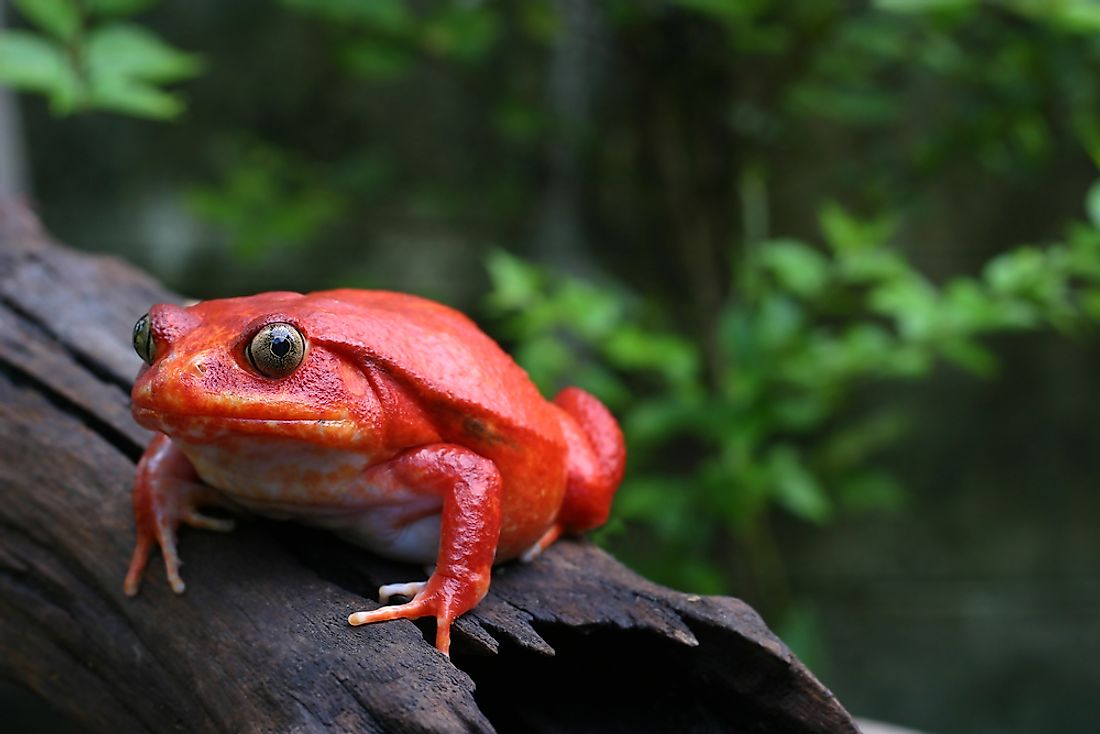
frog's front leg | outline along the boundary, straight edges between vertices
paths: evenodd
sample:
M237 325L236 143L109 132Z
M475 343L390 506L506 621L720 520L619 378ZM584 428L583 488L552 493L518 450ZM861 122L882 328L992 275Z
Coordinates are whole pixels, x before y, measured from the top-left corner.
M180 562L176 547L177 530L180 524L220 531L227 531L233 528L233 520L213 518L200 513L197 508L202 505L219 504L220 497L217 491L202 483L190 462L175 446L167 435L158 434L151 442L138 463L133 495L133 503L137 534L136 542L130 566L124 584L124 592L131 597L136 594L154 543L159 544L164 560L169 584L176 593L183 593L185 585L179 574Z
M451 625L457 617L474 607L488 591L501 525L501 475L491 461L461 446L449 444L435 444L407 451L391 460L368 470L365 479L370 485L395 492L410 488L439 496L443 501L440 529L440 541L436 569L409 603L351 614L348 621L354 625L405 618L412 619L434 615L437 625L435 646L445 654L449 654Z

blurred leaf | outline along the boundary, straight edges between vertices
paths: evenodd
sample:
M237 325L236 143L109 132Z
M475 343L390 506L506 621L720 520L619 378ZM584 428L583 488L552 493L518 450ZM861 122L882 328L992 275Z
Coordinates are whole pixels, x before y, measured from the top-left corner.
M81 22L79 9L75 0L13 0L13 4L27 20L56 38L66 41L71 40L80 28Z
M695 512L692 489L679 477L654 475L644 478L627 479L616 494L615 503L616 515L627 521L636 520L645 520L648 527L652 528L658 537L671 540L682 537L683 529L690 526ZM705 536L710 528L699 528L698 537Z
M978 5L977 0L874 0L874 6L879 9L893 12L922 14L932 12L968 10Z
M649 332L627 326L612 331L604 345L605 354L613 365L629 370L652 370L664 375L671 384L683 384L692 379L698 368L698 350L689 342L674 335Z
M934 287L918 274L911 272L907 277L889 281L875 288L868 297L868 303L874 312L894 318L904 339L921 339L933 336L937 314L937 293Z
M675 4L698 13L730 23L735 23L743 21L751 16L757 3L749 2L728 2L728 0L674 0Z
M831 504L815 476L805 467L797 450L790 446L782 445L774 447L769 454L768 467L773 484L772 491L780 504L793 514L805 520L816 523L824 522L831 514Z
M184 105L177 96L164 92L152 85L131 79L109 77L94 81L90 91L90 99L96 108L154 119L170 119L180 114L184 110Z
M0 82L16 89L40 92L49 96L53 112L60 114L71 112L76 105L79 93L79 81L69 63L64 49L59 45L30 32L18 30L0 31Z
M882 471L866 470L850 476L841 482L838 492L839 501L846 509L859 512L882 511L894 512L904 506L907 498L904 488L892 475Z
M788 346L800 336L805 325L805 315L798 303L791 298L779 295L773 295L764 299L756 310L754 326L760 346L773 350L779 350Z
M519 5L521 24L526 33L536 40L545 43L551 42L560 31L560 19L555 4L549 0L528 0Z
M264 145L250 145L230 164L222 181L213 185L194 187L188 194L188 204L202 218L223 228L234 254L245 260L256 260L275 247L297 247L307 243L338 214L344 205L344 199L322 183L322 173L308 166L291 152Z
M1054 2L1047 0L1007 0L1006 5L1020 14L1056 25L1071 31L1090 33L1100 31L1100 6L1093 0L1061 0Z
M896 222L892 217L884 216L878 218L861 221L851 216L836 202L828 202L821 207L819 214L819 222L826 241L833 250L841 254L860 252L864 253L868 250L884 245L890 238L896 228Z
M1085 203L1087 215L1094 226L1100 228L1100 181L1096 181L1088 190Z
M176 50L142 27L127 23L111 23L88 32L84 49L85 62L87 70L90 102L96 107L154 119L169 119L178 115L184 108L183 102L175 95L159 89L155 84L175 81L193 76L198 72L201 64L196 56Z
M817 84L807 83L797 88L792 95L792 102L806 117L819 117L854 127L862 127L885 124L895 119L901 112L897 95L890 90L847 89L828 83Z
M907 427L907 422L898 412L891 410L881 410L865 418L853 420L831 432L821 440L822 445L818 455L822 464L831 471L859 469L876 453L890 446L903 436Z
M570 280L561 284L555 295L554 306L561 320L568 324L570 329L589 341L604 340L612 336L612 332L620 325L624 306L620 299L609 289L601 288L575 280Z
M414 24L415 19L410 12L405 0L281 0L284 5L299 12L310 13L326 19L340 23L359 23L374 29L393 34L404 34L410 31Z
M123 16L135 14L155 4L158 0L80 0L90 13L107 16Z
M938 346L944 357L958 365L978 375L985 376L993 374L997 366L997 360L990 351L979 345L972 340L963 338L955 338L942 341Z
M757 257L763 267L773 273L781 287L801 297L811 299L818 296L827 285L829 278L829 263L822 254L801 242L794 240L774 240L760 244Z
M516 142L530 142L537 138L546 128L546 122L540 109L533 105L525 104L516 100L506 100L495 109L493 117L496 127L509 139Z
M492 9L473 5L450 5L437 15L429 20L422 32L422 43L429 52L438 56L450 57L465 62L478 61L486 55L498 37L498 25L496 15Z
M94 84L102 84L109 87L125 85L130 82L172 82L192 77L200 71L201 63L197 56L177 50L141 26L127 23L114 23L97 28L89 33L86 40L86 58L89 72Z
M341 60L346 68L353 73L364 78L374 80L391 80L399 78L411 68L414 58L408 47L386 39L362 38L349 43L342 49Z
M503 310L523 308L541 297L541 292L544 282L541 272L535 267L520 259L502 250L494 250L487 258L486 265L492 285L489 302L494 308Z

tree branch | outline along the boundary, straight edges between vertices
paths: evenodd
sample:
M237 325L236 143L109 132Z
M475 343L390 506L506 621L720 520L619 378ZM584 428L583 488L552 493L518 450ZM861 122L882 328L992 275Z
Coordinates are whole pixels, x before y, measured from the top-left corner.
M534 564L498 567L488 598L456 624L452 663L424 640L432 625L400 621L350 629L347 614L370 603L378 584L407 578L416 572L301 526L246 518L230 536L184 530L181 546L187 564L188 592L176 597L154 565L137 599L123 597L122 582L134 534L129 496L135 461L149 435L128 416L128 388L140 362L128 343L132 322L154 302L178 300L145 275L114 259L85 256L51 243L24 206L0 203L0 579L0 673L26 684L77 721L96 731L386 731L606 731L663 728L726 731L855 732L848 714L745 604L735 599L686 595L647 582L586 542L560 542Z

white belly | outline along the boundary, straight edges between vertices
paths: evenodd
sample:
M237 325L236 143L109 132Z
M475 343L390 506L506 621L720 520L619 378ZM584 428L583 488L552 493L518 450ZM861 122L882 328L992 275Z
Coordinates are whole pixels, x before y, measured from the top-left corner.
M349 541L395 560L423 563L434 562L438 553L442 498L412 488L384 489L364 482L363 471L371 465L369 457L353 451L323 447L290 439L231 436L207 443L176 442L205 483L221 491L232 504L270 518L297 521L329 529Z

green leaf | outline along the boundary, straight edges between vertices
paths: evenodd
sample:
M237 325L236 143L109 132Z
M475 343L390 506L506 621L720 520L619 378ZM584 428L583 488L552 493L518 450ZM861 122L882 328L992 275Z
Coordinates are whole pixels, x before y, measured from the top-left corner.
M779 503L794 515L814 523L823 523L831 513L831 504L817 479L802 463L800 453L791 446L782 445L774 448L769 454L768 467L771 477L773 494Z
M833 472L849 471L862 465L874 454L896 443L904 434L906 427L906 421L901 413L886 409L866 417L835 428L828 436L821 439L823 446L819 454L815 454L828 469Z
M839 484L838 495L841 503L845 509L858 512L875 511L873 510L898 511L907 500L905 489L893 476L883 471L867 470L849 477Z
M874 0L874 6L879 9L897 13L920 14L936 12L967 10L977 5L977 0Z
M822 292L828 283L829 277L829 263L824 255L803 243L795 240L775 240L761 243L757 256L761 265L772 273L783 288L803 298L814 298Z
M44 93L50 97L54 112L61 114L72 111L76 105L80 90L79 81L69 62L64 50L60 45L31 32L16 30L0 31L0 83L17 89Z
M794 344L804 332L807 317L798 302L788 296L772 295L764 299L752 315L752 322L756 330L759 343L765 349L778 350Z
M622 326L611 333L604 345L604 350L613 366L628 370L653 370L663 375L670 383L680 384L690 381L697 373L700 356L697 347L691 342L675 335L644 331L636 327Z
M499 34L498 22L494 11L476 6L456 6L448 8L428 22L422 32L422 42L427 51L438 56L454 58L460 61L471 62L477 61L484 57L496 40Z
M984 269L983 275L993 290L998 293L1012 295L1035 295L1042 287L1047 278L1047 263L1043 252L1033 247L1022 247L1010 252L999 255L989 262Z
M826 241L834 251L843 254L867 251L885 244L893 234L897 225L896 221L893 217L885 215L873 219L861 220L850 215L837 202L828 202L821 209L819 216L819 223Z
M408 33L416 22L405 0L282 0L283 4L297 11L313 14L331 21L342 23L357 23L391 34L402 35Z
M495 250L487 257L486 266L492 286L489 298L492 307L502 310L524 308L541 298L541 292L544 287L544 278L540 269L511 254L501 250Z
M97 108L136 116L164 120L174 118L182 112L184 106L177 96L163 91L149 84L131 79L108 79L93 80L90 92L90 103Z
M350 72L369 80L393 80L399 78L411 68L414 59L411 50L404 45L386 39L370 38L361 38L347 44L341 52L340 57L343 64Z
M117 86L124 81L137 80L149 82L171 82L193 77L201 69L201 62L198 56L177 50L141 26L120 22L99 27L88 34L85 51L89 74L93 83L102 83L108 86Z
M936 325L938 294L934 286L921 275L913 271L907 277L888 282L874 289L869 296L868 302L874 312L894 318L902 337L908 339L918 339L931 337Z
M971 340L962 338L958 338L943 341L939 344L939 348L944 357L950 361L980 376L991 376L997 368L997 361L995 357L990 351Z
M71 40L79 29L81 22L80 14L75 0L13 0L14 4L23 16L32 23L53 36L65 41Z
M1096 181L1089 189L1086 196L1085 206L1088 217L1094 226L1100 228L1100 181Z
M617 292L608 288L602 288L590 283L576 279L566 279L561 285L554 297L554 305L561 323L571 330L590 342L607 339L618 328L622 321L625 304Z
M83 0L84 7L91 13L103 16L125 16L137 13L153 5L158 0Z

